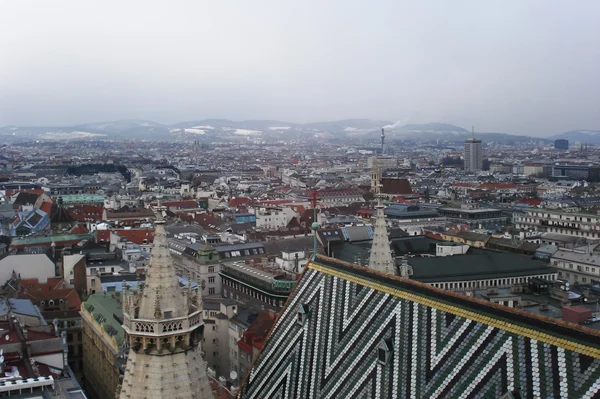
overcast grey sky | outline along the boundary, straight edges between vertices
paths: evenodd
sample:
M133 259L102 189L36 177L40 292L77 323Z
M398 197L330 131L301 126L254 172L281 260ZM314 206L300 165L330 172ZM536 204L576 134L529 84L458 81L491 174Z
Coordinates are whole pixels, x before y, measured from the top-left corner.
M0 2L0 125L62 125L123 119L149 119L163 124L202 118L277 119L300 122L362 117L415 122L446 122L468 127L474 124L478 131L497 131L544 135L579 128L600 129L600 0L555 1L501 0L444 1L261 0L117 1L6 0Z

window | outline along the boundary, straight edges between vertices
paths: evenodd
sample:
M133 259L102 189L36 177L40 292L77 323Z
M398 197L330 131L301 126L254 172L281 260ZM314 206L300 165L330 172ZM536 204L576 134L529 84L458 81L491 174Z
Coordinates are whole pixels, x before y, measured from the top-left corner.
M91 287L95 287L96 283L96 280L95 279L91 279Z
M208 279L208 283L210 284L214 284L215 282L215 277L213 276L214 277L209 277Z
M311 310L309 305L307 304L300 304L299 306L298 304L297 319L297 323L303 326L304 326L307 320Z
M388 364L391 356L393 346L392 345L392 341L389 339L382 339L380 343L377 348L377 360L378 364L384 366Z
M214 273L215 271L215 267L213 266L209 266L208 269L208 273Z
M209 295L214 295L215 293L215 289L216 288L212 287L210 288L209 289Z

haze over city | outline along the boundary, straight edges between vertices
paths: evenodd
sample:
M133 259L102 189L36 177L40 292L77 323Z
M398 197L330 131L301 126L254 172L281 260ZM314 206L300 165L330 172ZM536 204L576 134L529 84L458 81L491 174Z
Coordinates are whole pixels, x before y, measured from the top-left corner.
M444 122L480 131L548 136L572 129L600 129L600 23L600 4L596 1L561 2L557 1L505 2L501 1L405 2L314 1L290 2L104 1L93 6L83 1L13 1L0 4L0 51L4 58L0 66L0 125L60 126L125 119L146 119L165 124L205 118L264 119L305 122L353 118L366 118L413 123Z

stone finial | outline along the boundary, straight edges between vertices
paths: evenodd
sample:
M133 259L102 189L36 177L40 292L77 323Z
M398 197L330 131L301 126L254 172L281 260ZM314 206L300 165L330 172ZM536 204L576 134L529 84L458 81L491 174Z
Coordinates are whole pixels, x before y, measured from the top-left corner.
M184 310L184 314L189 314L190 304L191 303L190 292L189 287L186 287L183 291L183 298Z
M155 307L154 315L156 319L162 319L162 313L160 305L160 295L158 287L156 288Z

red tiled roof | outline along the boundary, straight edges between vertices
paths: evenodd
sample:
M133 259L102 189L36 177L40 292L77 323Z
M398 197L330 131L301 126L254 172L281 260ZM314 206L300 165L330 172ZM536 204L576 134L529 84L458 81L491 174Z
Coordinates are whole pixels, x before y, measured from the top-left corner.
M24 192L29 193L40 195L45 193L46 192L42 189L24 189L20 190L8 189L10 190L6 190L5 195L9 197L11 197L16 194L20 192Z
M53 203L51 202L43 202L40 207L39 209L46 213L46 214L50 216L51 214Z
M414 204L414 201L410 201L405 199L405 198L401 196L397 196L392 199L393 202L395 202L403 204Z
M440 234L428 231L427 231L423 234L427 237L432 238L438 240L443 240L443 238Z
M236 207L247 204L253 201L252 200L252 199L245 197L238 197L240 198L235 198L231 199L228 201L228 205L232 207Z
M541 205L542 201L541 199L529 198L524 198L519 200L520 203L528 204L532 206L537 206Z
M26 299L31 299L36 301L47 300L55 300L66 299L70 309L79 309L81 305L81 301L75 289L73 288L62 288L62 278L58 277L48 278L47 283L39 283L39 279L25 279L21 280L21 285L23 289L19 296Z
M110 231L112 230L97 230L96 241L99 242L106 242L110 240Z
M356 213L358 214L356 215L367 216L372 216L373 214L373 210L367 209L359 209Z
M252 354L252 346L258 349L259 351L263 349L266 338L270 330L273 326L275 322L275 317L272 313L262 310L259 314L257 318L253 321L251 325L243 334L243 339L237 343L239 347Z
M499 189L514 189L517 187L516 184L508 183L484 183L486 184L482 184L477 188L482 189L492 190Z
M67 209L67 212L71 218L75 221L102 221L103 216L104 207L95 206L87 205L76 205L78 206L71 207Z
M385 178L381 179L382 188L382 192L388 194L412 194L412 189L408 180L407 179Z
M107 215L107 219L116 219L137 218L141 219L148 218L155 218L154 212L148 209L139 208L131 211L106 211Z
M243 340L239 340L237 343L238 346L243 350L249 354L251 354L253 353L253 349L252 348L248 343Z
M139 245L152 243L154 238L154 229L117 229L115 230L98 230L97 235L97 242L106 242L110 241L110 235L112 231L120 237L124 238L128 241Z
M306 208L302 205L294 205L290 206L291 209L299 214L302 214L305 210Z
M199 224L204 227L209 227L209 224L215 225L219 225L223 222L221 218L218 217L208 213L203 213L205 214L200 214L195 216L193 220Z

